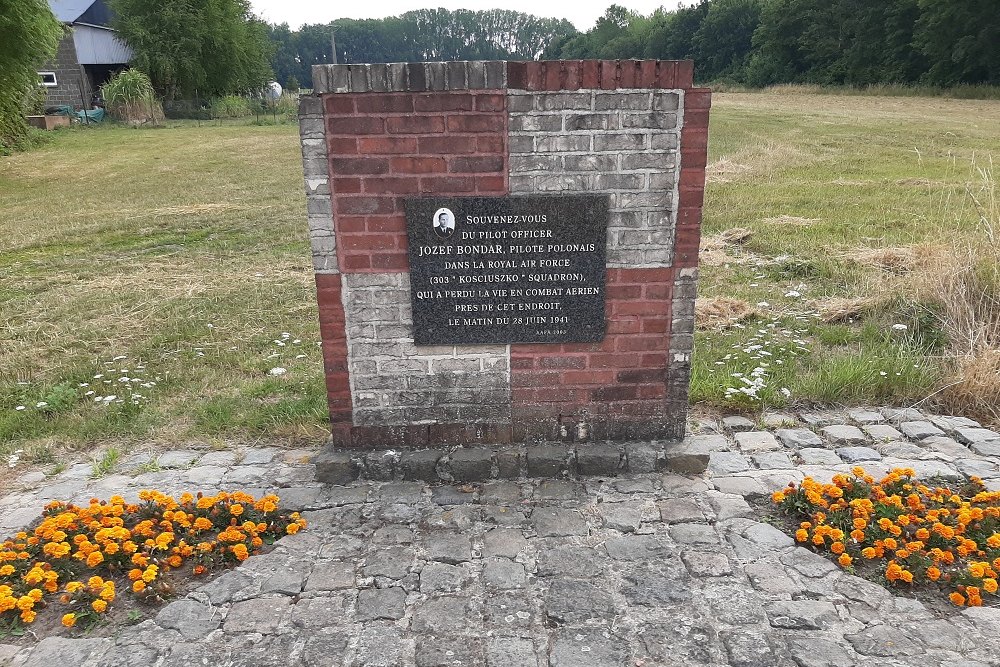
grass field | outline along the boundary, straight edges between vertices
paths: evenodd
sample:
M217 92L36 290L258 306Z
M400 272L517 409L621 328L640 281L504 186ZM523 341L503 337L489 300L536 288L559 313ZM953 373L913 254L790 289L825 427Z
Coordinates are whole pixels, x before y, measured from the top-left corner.
M62 448L85 450L104 442L228 442L261 439L318 443L326 432L325 402L296 125L181 125L155 129L92 128L64 132L42 149L0 160L0 194L4 219L0 264L0 453L43 462L57 459ZM1000 147L1000 106L995 102L914 98L819 96L787 92L717 95L713 112L702 295L723 313L698 333L692 399L753 409L790 402L914 402L934 393L947 379L946 332L934 307L903 296L910 271L937 247L984 236L980 211L991 194L990 153ZM851 314L828 324L818 315L839 304ZM742 321L725 308L751 310ZM720 234L739 227L738 243Z

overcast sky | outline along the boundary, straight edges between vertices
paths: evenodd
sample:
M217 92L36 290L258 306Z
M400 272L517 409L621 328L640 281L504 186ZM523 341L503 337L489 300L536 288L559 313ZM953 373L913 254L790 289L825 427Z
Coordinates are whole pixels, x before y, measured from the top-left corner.
M250 0L254 11L266 21L274 23L287 22L293 30L305 23L327 23L338 18L380 18L399 14L411 10L432 7L478 10L499 7L547 17L567 18L580 30L588 30L613 2L646 15L663 5L672 8L678 4L678 0L550 0L543 2L532 0L365 0L345 3L337 2L318 2L314 0Z

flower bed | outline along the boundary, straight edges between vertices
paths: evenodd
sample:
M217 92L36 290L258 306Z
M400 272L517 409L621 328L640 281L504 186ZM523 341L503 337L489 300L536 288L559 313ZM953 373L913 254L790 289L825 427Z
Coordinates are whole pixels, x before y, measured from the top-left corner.
M57 600L63 605L61 621L64 626L96 623L123 589L144 602L160 602L174 592L169 572L189 568L188 574L201 577L214 569L239 563L282 535L295 533L306 525L298 513L279 514L279 497L270 494L258 500L249 494L224 492L211 496L184 494L178 500L157 491L141 491L139 503L128 503L118 495L105 502L94 498L86 508L60 502L47 504L39 524L29 532L21 532L0 545L0 628L16 633L18 625L34 623L39 610Z
M910 587L924 585L940 589L955 605L982 606L984 595L997 596L1000 565L1000 492L987 492L980 479L972 477L969 483L958 485L925 484L915 479L913 469L894 469L878 483L860 467L855 467L850 475L835 475L831 484L822 484L808 477L797 486L793 483L773 495L773 500L784 512L800 522L795 533L796 541L835 556L838 563L847 569L868 564L877 569L889 585Z

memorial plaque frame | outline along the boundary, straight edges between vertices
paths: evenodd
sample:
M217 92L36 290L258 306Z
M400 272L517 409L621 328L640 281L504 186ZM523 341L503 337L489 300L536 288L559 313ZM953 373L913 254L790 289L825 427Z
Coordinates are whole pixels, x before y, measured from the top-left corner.
M415 345L598 342L605 336L606 234L609 204L607 195L530 195L509 197L424 197L405 200L414 339Z

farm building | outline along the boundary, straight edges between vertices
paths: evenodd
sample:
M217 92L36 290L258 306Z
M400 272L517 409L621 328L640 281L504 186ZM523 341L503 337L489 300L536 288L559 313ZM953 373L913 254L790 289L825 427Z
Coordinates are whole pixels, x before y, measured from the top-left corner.
M46 88L46 105L90 106L94 91L115 73L127 67L132 55L131 50L116 35L114 30L110 28L112 13L105 0L49 0L49 6L55 15L66 27L66 33L60 43L55 59L38 71L41 83Z

